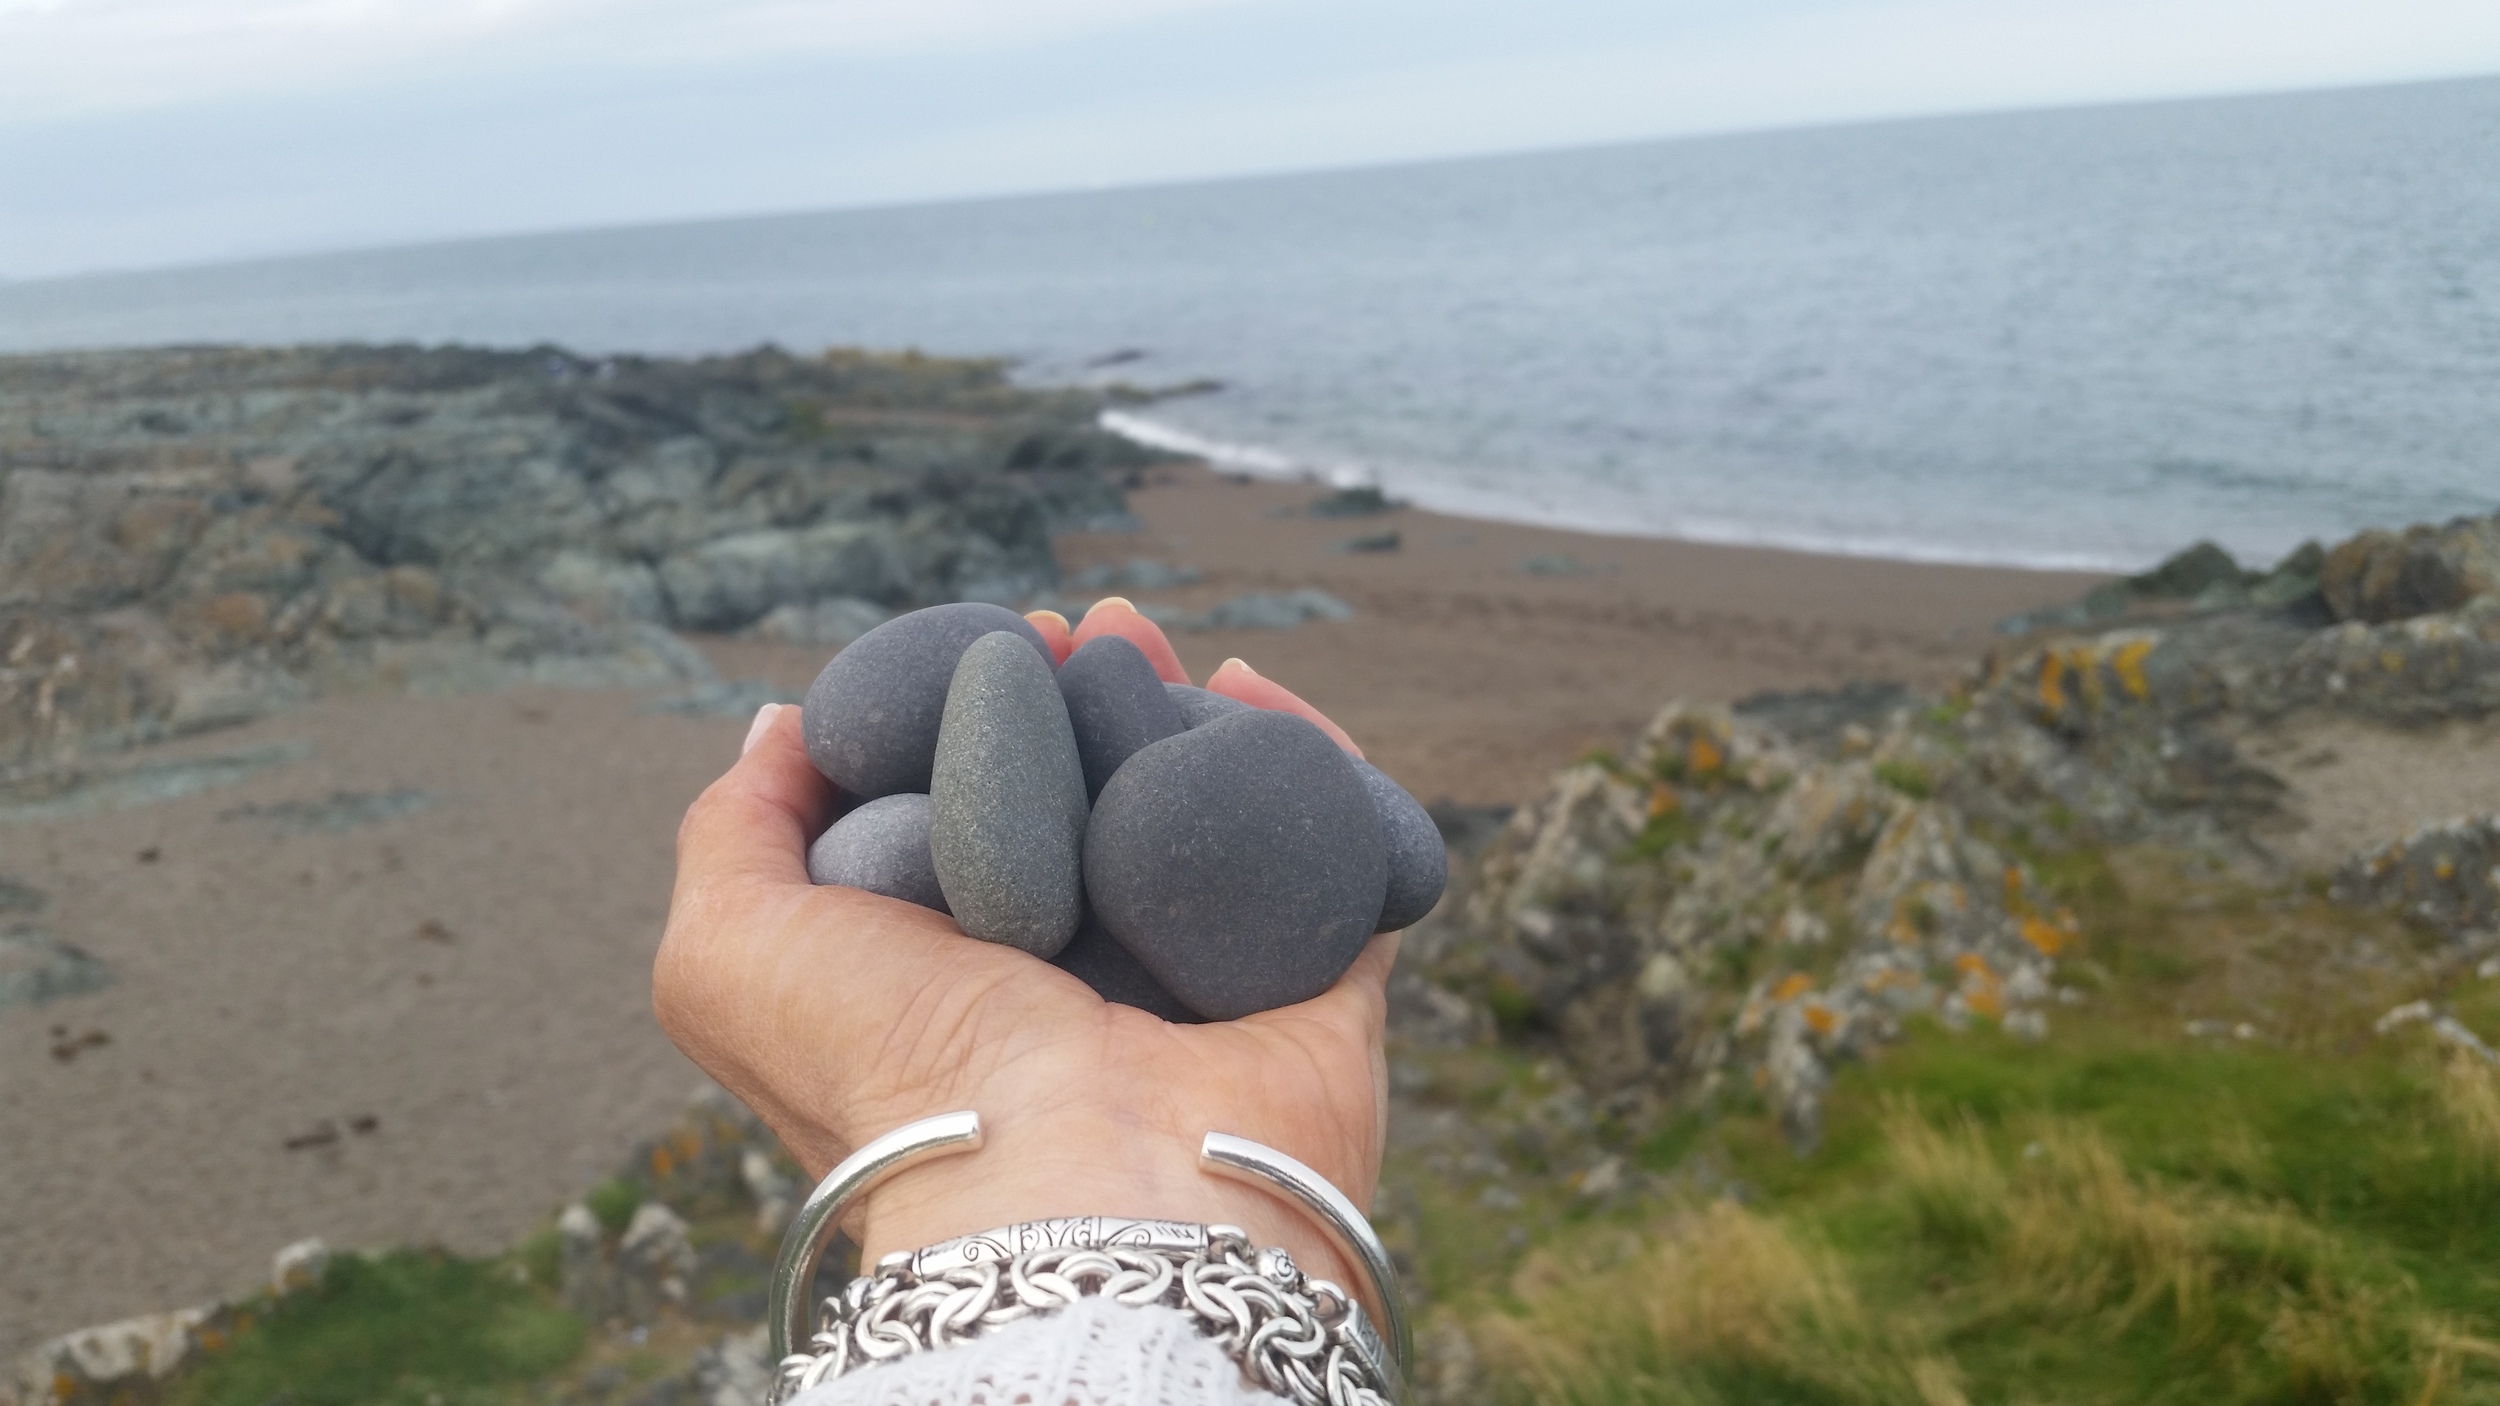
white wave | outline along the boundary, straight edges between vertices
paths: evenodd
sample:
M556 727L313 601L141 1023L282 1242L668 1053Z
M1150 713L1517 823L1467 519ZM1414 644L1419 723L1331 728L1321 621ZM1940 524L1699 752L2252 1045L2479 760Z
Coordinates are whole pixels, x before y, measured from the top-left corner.
M1126 412L1104 411L1097 421L1103 429L1149 447L1199 458L1220 469L1274 479L1323 479L1335 485L1373 484L1429 510L1451 516L1588 533L1920 563L2042 570L2124 573L2141 570L2150 563L2088 552L2024 552L1875 536L1856 537L1711 520L1647 521L1637 505L1625 503L1615 511L1570 508L1520 495L1402 475L1384 475L1370 465L1300 458L1273 447L1217 439Z
M1341 487L1372 481L1369 475L1345 465L1333 466L1297 459L1277 449L1205 437L1166 423L1123 412L1106 410L1097 419L1101 428L1145 446L1200 458L1219 468L1266 478L1288 479L1323 478Z

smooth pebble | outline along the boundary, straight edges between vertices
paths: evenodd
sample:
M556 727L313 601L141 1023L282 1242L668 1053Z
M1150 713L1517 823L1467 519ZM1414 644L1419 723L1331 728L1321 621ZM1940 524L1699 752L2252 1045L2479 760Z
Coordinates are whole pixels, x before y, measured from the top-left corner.
M1173 995L1088 911L1069 945L1052 959L1053 964L1078 977L1106 1001L1138 1008L1173 1023L1202 1023L1204 1019Z
M810 848L807 858L810 880L821 885L844 885L944 912L950 911L935 873L931 847L931 798L924 794L895 794L864 803L837 820Z
M956 666L969 645L989 633L1004 631L1027 641L1046 670L1052 661L1047 647L1031 623L1002 606L960 602L911 612L871 629L837 654L809 688L803 706L803 736L815 766L844 793L870 798L903 793L929 793L940 726Z
M931 850L937 879L959 928L972 937L1014 946L1047 959L1067 945L1082 913L1081 853L1088 819L1086 786L1071 724L1050 666L1019 634L1000 632L980 637L963 651L944 705L931 781Z
M1131 757L1104 789L1087 828L1083 858L1086 895L1105 926L1163 986L1200 1014L1222 1021L1298 1002L1324 992L1359 955L1382 913L1387 883L1387 853L1377 809L1352 760L1313 724L1287 713L1249 709L1148 746Z
M1142 747L1187 730L1180 710L1142 651L1126 638L1102 635L1079 647L1058 671L1057 682L1066 705L1090 797L1096 796L1123 762Z
M1204 688L1188 684L1166 683L1164 687L1179 709L1185 726L1193 729L1213 720L1249 710L1250 706L1230 697L1214 693Z
M1396 782L1370 763L1356 758L1354 764L1365 784L1380 818L1387 855L1387 884L1383 907L1377 921L1377 931L1403 930L1429 913L1439 900L1447 880L1447 844L1427 810Z

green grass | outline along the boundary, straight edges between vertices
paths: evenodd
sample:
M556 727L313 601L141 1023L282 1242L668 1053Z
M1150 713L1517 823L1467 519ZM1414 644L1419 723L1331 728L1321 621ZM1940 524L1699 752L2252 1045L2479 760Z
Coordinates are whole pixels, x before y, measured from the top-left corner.
M438 1252L395 1251L376 1257L343 1256L333 1260L320 1287L283 1298L200 1369L180 1380L171 1393L171 1406L485 1406L515 1399L530 1383L564 1367L582 1352L587 1328L502 1261L467 1260Z
M2476 982L2429 960L2419 939L2386 921L2336 910L2299 888L2261 892L2154 855L2029 855L2039 889L2078 912L2089 939L2060 975L2095 992L2083 1007L2056 1007L2045 1044L1919 1022L1874 1059L1835 1071L1821 1150L1798 1158L1768 1111L1723 1098L1719 1116L1679 1115L1632 1147L1649 1168L1707 1167L1747 1189L1743 1201L1678 1196L1619 1217L1554 1222L1538 1247L1496 1265L1459 1255L1425 1259L1477 1277L1430 1284L1466 1321L1502 1400L1583 1403L2155 1403L2500 1402L2500 1073L2412 1034L2380 1038L2369 1021L2396 1001L2432 993L2486 1037L2500 1032L2500 982ZM2182 1030L2185 1016L2250 1024L2251 1038L2193 1038Z

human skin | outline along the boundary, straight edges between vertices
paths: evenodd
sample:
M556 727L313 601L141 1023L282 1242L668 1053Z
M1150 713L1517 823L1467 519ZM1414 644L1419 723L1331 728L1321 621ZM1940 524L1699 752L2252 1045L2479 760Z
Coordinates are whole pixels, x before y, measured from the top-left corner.
M982 1114L986 1142L979 1152L920 1164L872 1192L850 1229L870 1263L878 1256L1017 1221L1087 1213L1239 1225L1255 1243L1283 1245L1307 1271L1357 1290L1362 1282L1298 1205L1199 1170L1198 1146L1208 1130L1242 1135L1298 1158L1363 1206L1374 1191L1386 1128L1385 987L1397 936L1378 936L1335 987L1308 1002L1228 1022L1183 1027L1102 999L1075 977L1017 950L966 939L943 914L857 890L809 883L804 849L833 817L835 792L807 760L795 706L759 713L744 756L691 806L679 831L677 884L654 974L654 1010L664 1030L692 1060L762 1117L814 1177L864 1142L918 1119L965 1108Z

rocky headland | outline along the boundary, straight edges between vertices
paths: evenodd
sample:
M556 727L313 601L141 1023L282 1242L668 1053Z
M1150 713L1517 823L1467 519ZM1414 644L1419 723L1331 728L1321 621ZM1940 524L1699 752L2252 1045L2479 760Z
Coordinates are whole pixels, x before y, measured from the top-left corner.
M211 348L0 358L0 761L18 781L94 752L241 721L314 693L370 687L441 689L508 683L700 683L711 669L672 632L768 629L836 644L892 610L963 599L1023 600L1057 583L1052 533L1118 519L1123 509L1116 475L1156 457L1094 428L1095 396L1016 389L1000 364L844 353L804 358L769 350L699 361L577 357L561 350L335 346L278 350Z

